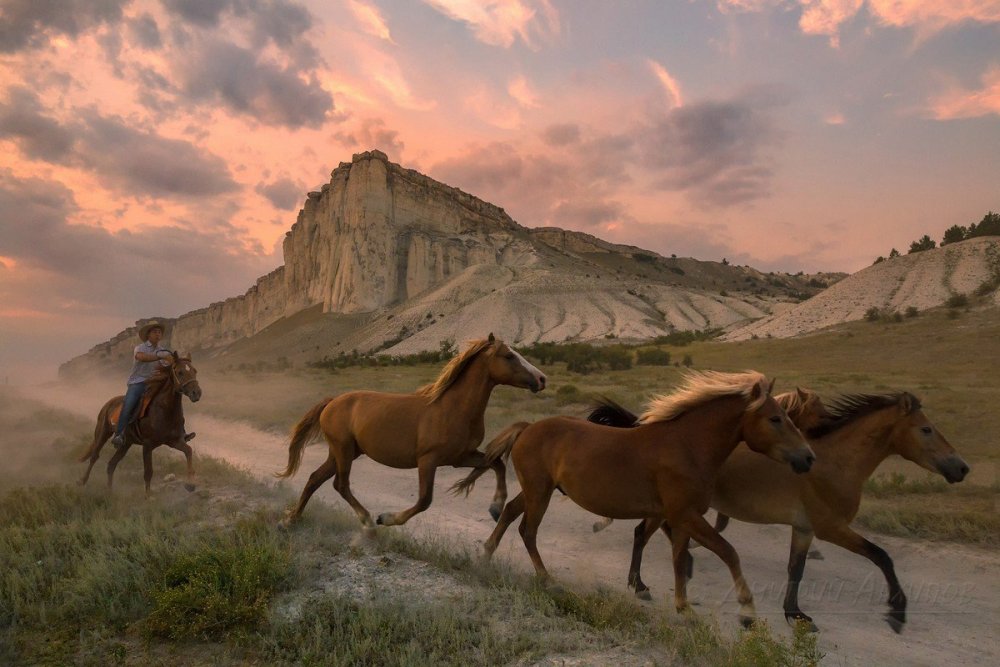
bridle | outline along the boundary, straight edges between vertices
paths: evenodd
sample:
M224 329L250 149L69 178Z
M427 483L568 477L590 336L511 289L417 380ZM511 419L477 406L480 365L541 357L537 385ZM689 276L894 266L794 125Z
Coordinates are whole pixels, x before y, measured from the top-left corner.
M176 363L170 366L172 379L175 387L174 393L182 393L185 387L189 384L196 381L197 377L193 377L182 383L179 378L176 369Z

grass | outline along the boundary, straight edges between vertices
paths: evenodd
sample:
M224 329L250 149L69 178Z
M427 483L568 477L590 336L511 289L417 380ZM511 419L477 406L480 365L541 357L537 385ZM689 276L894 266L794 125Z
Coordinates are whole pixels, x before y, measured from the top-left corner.
M764 655L773 664L813 664L819 658L814 646L775 639L765 627L727 637L715 625L650 611L624 595L605 591L580 594L547 589L504 566L485 564L462 549L385 530L360 546L352 546L357 520L334 509L310 513L297 529L285 534L274 527L280 510L290 500L280 488L268 486L217 460L199 459L200 475L211 480L211 489L188 494L180 482L156 482L154 498L146 499L139 478L120 480L113 495L98 486L77 487L72 479L79 471L74 459L87 444L85 421L59 411L51 412L6 391L0 413L4 455L19 462L0 471L0 656L0 664L166 665L183 664L488 665L538 661L548 656L599 656L610 661L744 665ZM374 557L391 569L414 563L435 583L419 586L424 596L360 595L354 583L374 576L366 564ZM164 472L177 474L184 467L181 461L164 461ZM334 588L317 587L318 580L338 574ZM37 483L27 487L28 470Z

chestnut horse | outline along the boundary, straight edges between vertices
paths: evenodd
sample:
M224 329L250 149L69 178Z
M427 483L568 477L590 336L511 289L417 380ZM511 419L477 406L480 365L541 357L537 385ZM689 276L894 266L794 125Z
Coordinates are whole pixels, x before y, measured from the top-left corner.
M795 392L788 392L773 396L799 430L804 433L832 418L818 394L808 389L796 388ZM607 397L599 397L587 418L591 422L612 426L629 427L637 424L639 417ZM646 600L651 599L648 589L638 581L638 586L630 579L629 586L635 588L637 597ZM613 519L605 517L592 525L593 532L598 532L613 524ZM717 518L716 529L721 532L729 520L721 515Z
M498 385L508 385L537 392L545 388L546 377L518 353L490 333L488 339L475 341L462 353L447 364L436 381L412 394L396 394L366 391L356 391L325 399L312 408L295 427L289 447L289 460L285 470L275 476L287 479L299 468L304 447L321 432L329 444L329 458L312 473L302 492L297 506L287 514L282 524L287 526L299 519L310 497L329 477L334 477L334 487L354 510L365 528L374 528L371 515L351 492L349 478L353 460L364 454L383 465L405 469L418 468L419 496L415 505L407 510L379 515L377 523L381 525L401 525L431 505L436 468L440 466L492 468L497 475L497 488L490 511L496 519L506 499L505 468L501 461L488 461L477 449L485 433L484 414L492 391Z
M125 444L116 450L107 465L108 487L112 486L114 471L132 444L141 444L143 449L144 478L146 494L150 492L152 474L152 451L161 445L165 444L184 453L187 465L187 480L185 487L189 492L194 490L193 450L185 439L182 394L194 402L200 400L202 392L197 379L197 371L191 363L190 355L180 356L174 351L167 367L161 367L148 382L152 396L148 409L144 415L127 426L124 432ZM113 434L120 414L124 396L117 396L106 402L98 414L93 442L88 450L79 460L84 461L89 460L88 468L78 483L85 485L103 447Z
M754 620L753 595L744 579L735 549L702 517L708 506L717 469L742 439L757 451L802 471L808 470L815 456L803 437L771 395L768 380L758 372L734 373L688 373L678 391L652 400L638 427L622 430L569 417L551 417L531 424L519 423L505 429L487 446L486 459L491 462L509 456L523 490L505 506L496 527L484 546L487 556L491 556L511 522L524 513L519 530L537 574L544 579L548 576L536 546L537 531L555 488L561 491L582 507L600 515L615 518L652 518L657 525L666 519L674 530L675 605L679 612L687 609L686 580L680 557L686 551L689 538L695 538L721 558L730 569L738 594L742 621L746 626Z
M806 557L814 536L870 559L884 574L889 590L887 622L898 634L906 623L906 597L898 581L891 558L884 550L857 533L849 526L858 511L864 483L885 458L895 453L930 471L941 474L949 483L962 482L970 468L924 414L919 400L908 392L885 395L842 395L830 405L829 418L808 430L807 435L818 454L818 462L807 475L797 476L740 446L719 470L711 505L720 512L716 528L721 530L731 517L747 522L790 525L792 530L784 611L787 622L804 621L813 631L817 629L811 618L799 609L798 590L804 570ZM644 588L639 573L643 546L658 527L647 521L636 527L630 580Z

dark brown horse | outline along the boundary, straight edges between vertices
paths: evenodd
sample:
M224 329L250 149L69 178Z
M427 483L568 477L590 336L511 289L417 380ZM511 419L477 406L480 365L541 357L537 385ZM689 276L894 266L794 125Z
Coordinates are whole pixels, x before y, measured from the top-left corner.
M299 519L310 497L328 479L334 476L334 487L355 511L364 527L375 527L370 514L350 490L349 477L353 461L362 454L393 468L418 469L419 496L416 504L405 511L379 514L377 524L399 526L431 505L436 468L440 466L492 468L497 475L497 489L490 511L496 518L506 499L505 468L501 462L487 460L477 449L485 433L484 414L493 389L499 384L539 391L545 388L545 376L519 354L490 333L488 340L474 341L466 351L449 362L436 381L412 394L395 394L367 391L356 391L325 399L311 409L295 427L289 447L289 460L286 469L275 476L286 478L294 474L299 466L305 445L322 433L329 445L328 459L312 473L302 492L299 502L283 521L286 526Z
M891 558L884 550L860 535L850 527L859 507L864 483L885 458L895 453L930 471L941 474L949 483L963 481L970 468L923 413L920 401L911 394L905 392L888 395L844 395L830 405L829 418L806 432L819 457L809 474L797 476L740 446L723 465L717 478L711 504L720 514L717 526L721 531L730 517L749 522L786 524L793 528L788 567L789 578L784 603L785 618L791 623L802 620L815 630L812 619L799 609L798 592L809 548L815 536L870 559L884 574L889 590L887 622L898 633L906 622L906 597L898 581ZM645 521L636 528L630 580L643 587L639 573L642 549L658 526Z
M689 539L694 538L717 554L730 569L738 594L743 624L749 624L754 616L752 594L743 577L736 550L703 519L718 468L742 439L757 451L802 471L808 470L814 459L812 450L781 407L771 398L768 380L757 372L739 373L689 373L679 391L653 400L636 429L618 429L568 417L551 417L531 424L519 423L502 431L486 448L487 461L510 457L523 491L503 508L498 524L484 546L487 555L492 555L511 522L523 513L519 531L539 577L548 578L536 546L537 530L554 490L558 489L586 510L611 518L652 518L657 525L667 519L674 532L675 605L679 612L688 607L682 557Z
M148 382L151 399L148 409L143 416L127 426L124 433L125 444L116 450L107 466L108 488L112 486L114 471L132 444L140 444L143 449L145 491L149 494L152 475L152 451L163 444L183 452L187 463L187 482L184 487L189 491L194 491L194 471L192 459L193 451L185 439L182 395L186 396L193 402L200 400L202 392L197 379L197 371L191 363L191 355L181 356L174 352L169 366L160 368ZM90 462L79 483L86 484L92 469L99 457L101 449L114 433L123 402L124 396L116 396L108 401L101 409L97 418L93 443L88 450L79 460Z

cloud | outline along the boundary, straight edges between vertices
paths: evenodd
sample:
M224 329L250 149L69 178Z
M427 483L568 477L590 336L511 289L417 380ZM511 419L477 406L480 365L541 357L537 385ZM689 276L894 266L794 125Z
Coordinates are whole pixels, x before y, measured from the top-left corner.
M153 17L150 14L146 13L126 21L128 27L131 43L135 44L146 50L158 50L163 44L158 25Z
M280 178L268 184L261 182L255 188L255 192L266 198L274 207L285 210L294 210L297 206L304 193L304 187L289 178Z
M990 115L1000 115L1000 65L993 65L982 77L982 88L970 91L965 89L956 87L938 96L930 102L929 116L939 120L949 120L979 117Z
M392 37L389 29L380 11L376 6L365 3L358 0L348 0L348 7L355 19L359 22L366 33L391 43L395 43Z
M358 148L364 151L372 149L377 149L383 151L393 160L399 160L405 147L404 143L399 138L399 131L387 128L384 120L380 118L364 118L353 133L338 133L334 136L344 145L351 148Z
M675 78L659 63L649 58L647 62L650 68L661 84L668 95L669 99L669 108L678 107L682 106L683 102L679 85Z
M537 94L532 88L525 76L519 75L510 81L507 88L508 94L524 107L529 108L535 108L540 105Z
M37 0L5 0L0 15L0 53L11 53L24 49L34 49L46 46L54 36L64 35L73 38L96 26L120 21L123 7L132 0L61 0L57 2Z
M0 300L8 307L58 314L67 309L77 313L117 314L127 322L151 313L177 314L245 291L256 278L278 263L276 256L264 254L258 244L248 242L241 232L226 224L201 226L196 229L168 226L149 227L112 234L101 227L71 224L66 220L78 210L72 192L59 182L18 177L9 170L0 170L0 210L15 212L0 220L0 255L13 258L18 265L11 282L0 286Z
M314 77L304 81L300 71L293 67L265 61L255 52L232 43L213 38L207 38L190 51L180 55L176 64L176 70L184 95L195 101L222 105L234 112L251 116L266 124L283 126L293 129L320 126L334 110L333 98Z
M698 202L709 205L726 206L742 203L768 195L772 173L768 151L781 138L769 114L770 108L783 101L761 91L751 91L736 99L728 101L704 101L690 104L651 118L632 133L641 163L655 173L658 187L668 190L686 191Z
M93 109L75 109L72 122L64 124L43 114L39 100L30 90L20 87L8 90L9 104L0 104L0 136L14 140L26 157L52 162L64 162L93 172L106 187L138 196L171 196L194 197L213 196L238 189L226 164L221 158L186 141L162 137L149 131L133 128L117 116L103 116Z
M546 0L424 0L428 5L452 19L469 25L477 39L487 44L509 48L519 39L529 48L538 49L538 40L549 40L560 35L560 20L557 10Z
M586 199L575 199L559 202L552 210L549 221L556 226L579 229L585 228L605 227L611 223L620 221L625 218L631 218L626 211L626 207L620 202L608 200Z
M572 123L566 123L562 124L552 124L543 129L542 134L542 139L548 146L558 147L570 145L579 141L581 134L579 125Z
M185 21L200 27L210 28L218 27L223 12L232 4L232 0L160 0L164 7L172 13Z
M855 19L864 7L868 15L879 25L897 28L914 28L924 33L936 31L965 22L993 23L1000 22L1000 4L993 0L754 0L716 0L720 12L757 12L799 6L802 10L799 22L800 29L806 34L828 36L832 47L839 48L839 30L844 23Z

